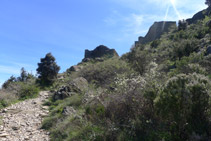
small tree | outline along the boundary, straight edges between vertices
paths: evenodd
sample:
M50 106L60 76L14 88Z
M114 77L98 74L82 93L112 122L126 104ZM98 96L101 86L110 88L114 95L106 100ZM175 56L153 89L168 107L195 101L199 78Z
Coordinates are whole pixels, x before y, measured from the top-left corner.
M206 4L209 6L211 6L211 0L206 0L205 3Z
M41 58L41 62L39 63L38 64L37 72L39 77L40 83L46 85L48 85L52 84L57 77L58 71L59 73L60 67L56 64L55 59L55 58L51 53L47 53L49 54L46 54L45 58Z
M181 30L185 30L187 28L187 24L186 20L182 19L184 20L179 20L178 25L178 30L180 31Z
M21 68L20 79L19 77L20 81L25 82L27 80L28 76L28 75L24 68L23 67Z
M4 83L2 86L4 89L7 89L9 85L13 82L16 82L17 80L13 75L5 82Z

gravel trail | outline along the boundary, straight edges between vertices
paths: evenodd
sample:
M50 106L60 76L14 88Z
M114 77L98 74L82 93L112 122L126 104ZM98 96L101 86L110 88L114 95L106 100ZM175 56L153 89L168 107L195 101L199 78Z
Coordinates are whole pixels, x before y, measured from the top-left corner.
M48 107L42 105L49 96L49 93L46 91L41 91L38 98L26 100L12 105L0 111L0 141L49 141L49 137L48 132L41 129L40 130L42 120L48 113Z

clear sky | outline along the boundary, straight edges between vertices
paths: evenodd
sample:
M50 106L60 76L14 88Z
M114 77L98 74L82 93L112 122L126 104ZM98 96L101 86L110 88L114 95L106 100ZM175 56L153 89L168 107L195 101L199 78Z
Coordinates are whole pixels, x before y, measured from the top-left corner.
M0 0L0 85L12 75L18 76L20 72L21 67L25 67L27 71L35 73L40 58L45 56L46 53L51 52L55 57L58 65L61 66L61 72L65 71L69 67L78 63L84 58L84 49L93 49L97 46L102 44L115 49L121 55L128 52L135 40L137 40L139 36L144 36L154 21L172 20L177 21L181 19L189 18L198 11L206 8L205 0Z

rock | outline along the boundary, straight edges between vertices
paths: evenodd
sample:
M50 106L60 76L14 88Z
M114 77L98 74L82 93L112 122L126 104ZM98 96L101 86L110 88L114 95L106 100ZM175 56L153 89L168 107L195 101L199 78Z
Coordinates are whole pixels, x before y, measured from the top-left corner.
M25 137L24 140L30 140L30 138L29 137Z
M155 22L150 28L148 32L145 37L140 36L138 41L135 42L135 45L141 44L145 44L160 38L165 32L169 32L171 27L176 27L176 22L172 21L163 21L159 22Z
M85 62L89 62L93 59L89 58L85 58L81 61Z
M75 79L70 83L68 84L70 85L64 86L63 86L56 91L53 96L53 100L55 101L60 99L64 99L73 95L76 94L80 93L87 88L88 88L88 83L86 79L82 77L80 77Z
M81 77L79 77L77 78L72 81L72 85L76 86L78 89L84 90L84 89L88 88L88 82L85 78Z
M2 113L6 113L7 111L7 109L3 109L2 112Z
M83 68L83 66L75 65L73 66L71 66L69 70L68 68L68 71L78 72L79 71Z
M14 124L14 126L13 124L11 128L14 130L18 130L20 127L19 126Z
M99 58L95 58L95 61L102 62L104 61L104 59L97 57Z
M48 110L49 107L47 106L43 106L42 109L44 110Z
M211 45L209 46L208 46L206 50L205 55L206 56L210 54L211 54Z
M67 106L66 108L65 106L62 112L62 114L67 116L68 114L68 116L71 115L76 114L76 112L74 108L70 106Z
M101 45L95 48L95 49L91 51L87 50L85 50L85 56L83 60L81 61L86 62L90 59L93 59L105 57L111 58L112 57L116 56L120 57L119 56L115 50L116 49L110 49L107 47L103 45Z
M10 135L6 133L2 133L1 132L0 137L5 137Z
M37 102L33 101L32 104L37 104Z

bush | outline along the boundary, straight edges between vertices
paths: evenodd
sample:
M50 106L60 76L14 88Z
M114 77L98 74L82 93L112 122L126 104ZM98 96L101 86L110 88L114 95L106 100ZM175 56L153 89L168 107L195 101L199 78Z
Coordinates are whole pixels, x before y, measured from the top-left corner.
M161 42L161 40L154 40L156 41L152 41L151 46L153 48L157 48L158 46Z
M174 45L174 47L172 53L171 52L172 56L171 54L173 60L179 59L179 61L182 57L187 56L188 56L192 53L197 51L199 42L197 39L190 39L186 40L181 40L180 42L176 42Z
M13 76L11 76L7 81L3 83L2 87L5 89L7 89L11 83L16 81L16 78Z
M29 98L33 98L37 96L38 96L39 90L39 88L34 85L24 85L19 92L19 96L21 100L28 99Z
M143 75L147 70L147 66L150 62L151 60L150 53L145 50L144 50L141 48L133 48L129 54L127 54L127 60L133 69L136 71L141 75Z
M168 73L171 77L182 73L184 74L195 73L193 72L200 74L207 75L207 73L206 69L200 66L202 64L199 62L202 62L203 58L202 56L195 53L192 54L188 57L182 57L181 60L177 60L175 63L175 68L171 69L172 70Z
M197 74L191 74L187 75L181 74L170 79L166 84L161 92L159 96L155 101L156 108L158 113L161 117L162 121L165 126L165 130L168 135L170 140L188 140L191 134L195 133L201 137L201 139L208 137L211 125L211 123L209 120L210 115L209 111L211 110L209 101L211 100L210 89L210 85L209 81L205 76Z
M107 87L114 81L114 79L117 75L118 74L123 74L127 72L131 72L131 71L127 63L124 61L117 59L116 59L112 58L114 59L110 59L103 61L105 62L99 62L95 64L90 64L83 69L81 70L80 75L90 82L92 82L98 86Z
M8 106L12 103L16 102L18 98L16 94L14 93L9 92L5 90L0 90L0 109Z
M178 30L180 31L181 30L185 30L187 28L187 24L186 20L182 19L184 20L179 20L178 25Z

